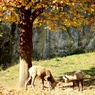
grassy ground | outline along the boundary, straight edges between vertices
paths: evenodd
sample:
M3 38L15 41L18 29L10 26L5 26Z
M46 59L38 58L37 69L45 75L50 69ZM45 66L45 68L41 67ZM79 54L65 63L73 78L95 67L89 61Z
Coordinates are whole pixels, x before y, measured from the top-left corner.
M48 68L52 73L55 79L55 80L59 81L59 82L55 89L51 91L48 91L48 90L46 87L44 91L41 91L40 84L41 81L40 80L36 80L35 84L36 90L37 91L33 91L31 87L32 86L28 86L28 90L27 91L23 90L19 90L18 86L19 70L19 64L11 67L4 71L1 71L0 74L0 95L95 95L95 52L91 52L93 53L88 53L76 55L69 56L60 58L61 57L54 58L50 60L33 61L33 65L38 65ZM72 83L64 84L61 79L61 75L62 77L65 73L72 74L74 71L79 70L79 69L83 71L85 76L83 77L85 78L84 83L84 91L82 92L83 91L78 92L76 87L74 91L71 87L63 88L64 85L72 85Z

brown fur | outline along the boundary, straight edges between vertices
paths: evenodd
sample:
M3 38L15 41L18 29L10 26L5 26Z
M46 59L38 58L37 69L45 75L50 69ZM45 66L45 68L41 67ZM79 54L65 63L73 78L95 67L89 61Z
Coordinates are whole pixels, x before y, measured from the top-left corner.
M38 77L42 80L42 89L44 89L44 82L45 80L48 81L49 85L49 88L52 88L50 87L54 88L55 86L55 81L50 71L44 68L45 67L37 66L32 66L29 70L29 77L25 84L25 88L27 89L27 85L28 83L31 79L32 77L32 83L31 84L33 89L35 90L34 85L35 78Z
M83 91L83 72L79 70L75 72L74 75L67 75L63 76L63 80L66 82L73 82L73 90L76 82L77 83L79 92L80 90L80 85L79 85L80 83Z

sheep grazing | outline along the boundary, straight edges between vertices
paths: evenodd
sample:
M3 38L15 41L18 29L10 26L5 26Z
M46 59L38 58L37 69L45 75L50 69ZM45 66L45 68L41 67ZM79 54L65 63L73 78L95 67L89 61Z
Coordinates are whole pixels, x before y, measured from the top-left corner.
M39 77L42 81L42 89L44 89L44 81L48 81L50 90L52 88L53 89L56 85L56 83L50 71L44 68L45 67L37 66L32 66L29 70L29 77L25 84L25 89L27 89L27 85L30 80L32 79L31 85L32 85L33 90L35 90L34 83L36 77Z
M75 75L67 75L63 76L63 80L66 82L73 82L73 90L76 82L78 86L78 91L80 91L80 85L81 83L82 90L83 92L83 72L79 70L78 70L73 74Z

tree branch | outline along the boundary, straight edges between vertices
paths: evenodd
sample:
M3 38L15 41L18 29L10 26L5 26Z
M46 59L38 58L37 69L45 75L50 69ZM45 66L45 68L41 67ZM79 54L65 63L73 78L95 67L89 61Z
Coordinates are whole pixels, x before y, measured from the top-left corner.
M33 13L32 12L30 19L32 23L42 12L43 14L43 12L45 9L45 7L41 6L43 7L35 9Z

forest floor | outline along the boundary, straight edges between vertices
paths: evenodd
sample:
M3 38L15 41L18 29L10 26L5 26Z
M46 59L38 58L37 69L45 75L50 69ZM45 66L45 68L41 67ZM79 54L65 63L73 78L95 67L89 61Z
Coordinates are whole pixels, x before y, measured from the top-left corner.
M55 58L48 60L33 61L32 65L39 65L48 68L52 73L56 81L58 81L58 83L54 90L49 91L47 87L47 83L45 83L45 89L43 90L41 90L41 81L37 79L36 78L35 85L35 91L32 90L31 85L28 85L28 90L20 89L18 87L19 81L18 83L19 77L19 64L17 64L8 68L5 70L0 71L0 95L95 95L95 52L91 52L93 53L88 53L84 54L74 55L60 58L60 57ZM72 82L68 83L64 83L61 78L64 74L71 74L77 70L81 69L84 73L84 90L82 91L78 91L78 87L76 86L74 90L73 89L71 86L72 86Z

